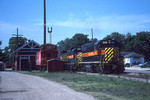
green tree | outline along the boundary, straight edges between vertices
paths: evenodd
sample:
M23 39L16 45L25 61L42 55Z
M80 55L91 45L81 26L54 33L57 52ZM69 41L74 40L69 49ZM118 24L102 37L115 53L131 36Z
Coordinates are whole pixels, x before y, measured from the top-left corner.
M25 37L19 37L18 39L18 43L17 41L17 37L11 37L9 40L9 45L4 48L4 53L6 58L5 59L6 64L11 64L12 62L12 58L10 57L10 53L11 53L17 49L25 44L27 40Z
M61 41L57 43L57 49L58 51L65 50L65 49L64 45L65 47L64 42L62 39Z
M90 41L89 40L87 36L88 35L85 35L81 33L79 33L75 34L72 38L69 39L69 38L64 39L66 40L61 40L61 41L57 43L58 49L58 51L65 50L67 50L71 48L77 48L82 47L80 46L86 43Z
M73 45L73 48L81 47L82 45L88 42L89 42L88 35L85 35L81 33L79 33L75 34L72 38L73 43L72 41L73 44L72 47Z
M61 41L57 43L58 47L58 51L64 50L68 50L68 49L72 48L72 39L66 38L65 40L61 40Z
M141 32L137 32L136 35L136 36L133 47L134 47L134 51L140 54L143 54L145 56L146 60L150 60L150 32L146 32L145 31Z
M144 31L142 32L137 32L136 35L131 35L131 33L128 33L124 35L122 34L117 33L119 32L115 32L111 34L106 36L104 39L110 38L116 40L120 42L122 46L121 51L123 51L127 52L125 51L134 52L141 54L145 56L146 60L149 60L150 62L150 41L149 43L150 39L150 32L146 32Z
M6 60L6 56L3 51L5 50L1 49L1 46L0 48L0 61L5 62ZM0 46L2 43L2 41L0 41Z
M120 43L124 42L125 37L126 36L117 32L115 32L111 33L110 35L108 35L103 39L107 39L109 38L119 41L117 42L122 42Z
M134 51L135 48L134 47L135 40L136 36L135 35L131 35L131 33L127 33L125 36L124 46L123 50L124 49L123 51L130 51L130 52Z
M7 64L11 64L12 62L12 58L10 56L10 52L11 54L9 47L7 45L4 49L4 53L6 57L5 62Z
M10 52L12 52L17 49L18 49L18 48L19 47L23 46L26 42L28 40L24 37L18 37L18 42L17 41L17 37L13 37L9 39L9 46L8 46L10 50ZM18 43L18 46L17 48L17 45Z
M121 51L125 50L124 49L125 35L121 34L117 32L115 32L111 33L110 35L108 35L102 39L106 39L110 38L119 42L120 42L121 46Z

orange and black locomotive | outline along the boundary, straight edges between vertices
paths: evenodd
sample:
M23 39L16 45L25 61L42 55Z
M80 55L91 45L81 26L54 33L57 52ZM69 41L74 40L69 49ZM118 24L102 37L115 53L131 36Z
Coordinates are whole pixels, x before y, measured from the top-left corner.
M81 48L77 48L68 50L67 52L63 51L59 56L59 57L62 61L66 62L67 69L82 71L102 72L105 73L122 73L124 71L124 67L123 60L120 54L120 43L115 40L109 39L105 39L107 40L100 40L96 42L93 42L82 45Z

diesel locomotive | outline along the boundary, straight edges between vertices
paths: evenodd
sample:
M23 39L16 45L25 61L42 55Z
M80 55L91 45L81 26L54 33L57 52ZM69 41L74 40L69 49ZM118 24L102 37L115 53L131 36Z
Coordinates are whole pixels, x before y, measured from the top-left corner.
M109 39L105 39L107 40L100 40L96 42L93 42L82 45L81 48L69 49L71 50L66 51L62 51L59 53L59 57L65 64L67 69L81 71L99 72L106 73L122 73L124 70L123 58L121 57L120 52L120 43L115 40Z

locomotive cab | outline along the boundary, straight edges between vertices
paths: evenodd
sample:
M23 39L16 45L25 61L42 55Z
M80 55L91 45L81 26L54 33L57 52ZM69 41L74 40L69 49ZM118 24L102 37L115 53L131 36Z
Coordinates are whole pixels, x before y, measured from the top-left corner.
M99 50L101 52L101 56L100 61L101 61L100 66L102 66L103 70L107 73L115 73L113 72L117 73L117 72L119 73L124 71L123 59L121 58L120 53L120 47L121 47L120 43L115 40L109 39L105 40L102 40L98 42L95 46L95 49ZM102 55L102 51L104 52Z

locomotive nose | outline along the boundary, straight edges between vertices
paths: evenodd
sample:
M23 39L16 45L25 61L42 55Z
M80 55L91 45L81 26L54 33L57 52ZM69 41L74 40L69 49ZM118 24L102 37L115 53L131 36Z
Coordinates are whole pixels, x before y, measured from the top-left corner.
M119 59L119 48L105 48L105 56L104 60L110 62L108 61L115 60Z

